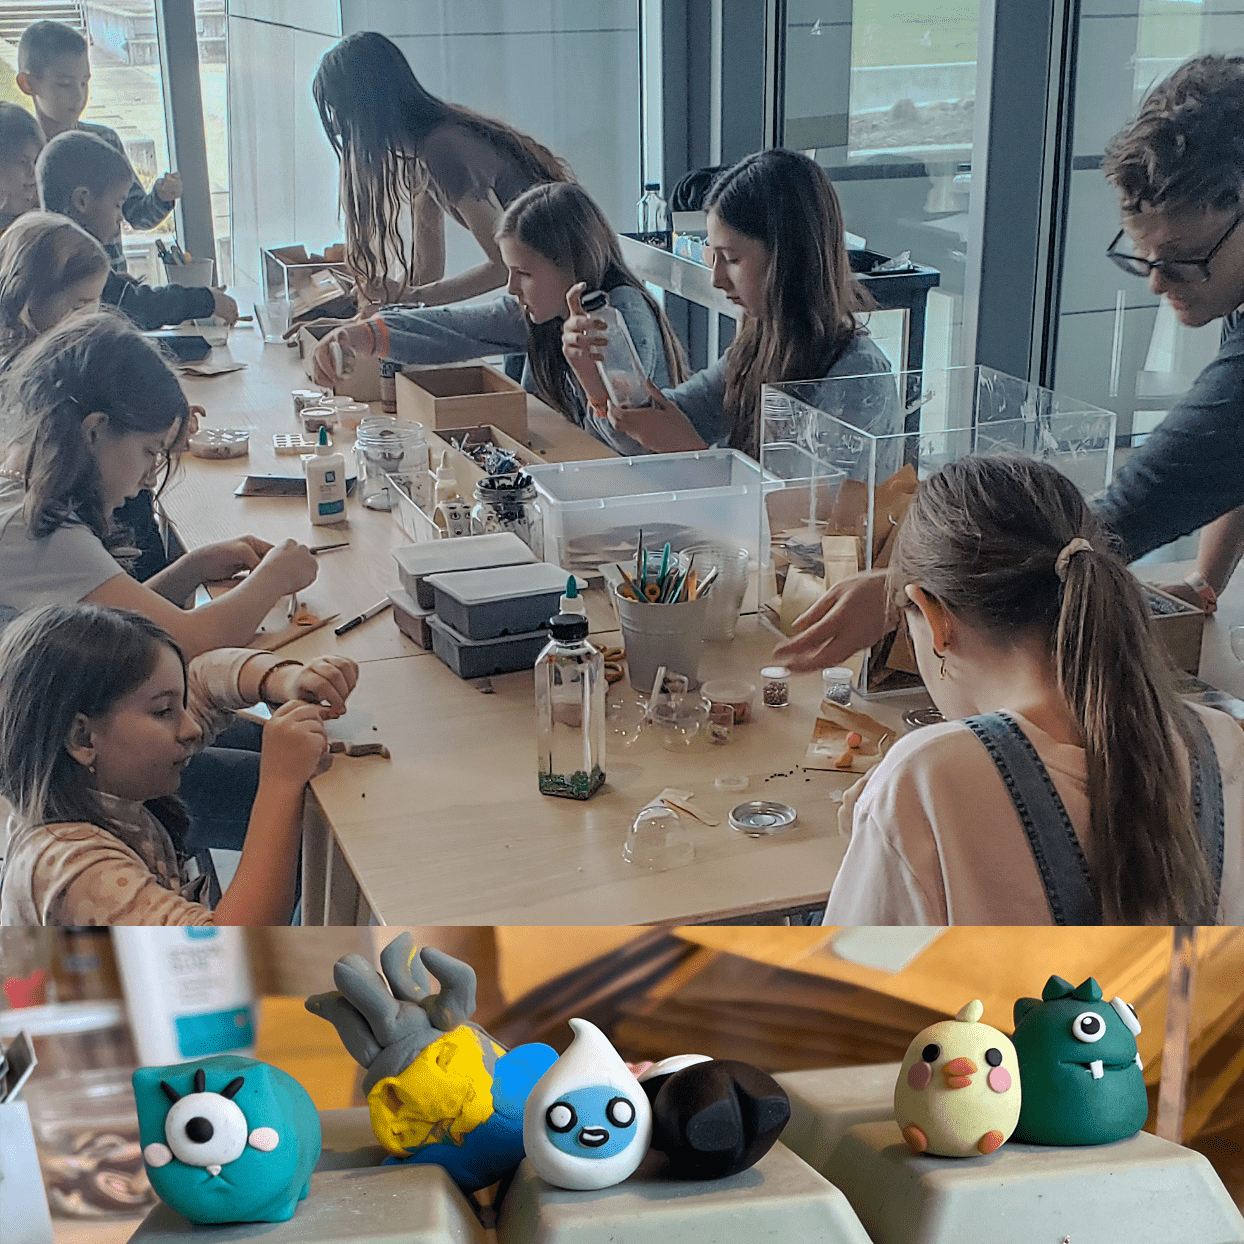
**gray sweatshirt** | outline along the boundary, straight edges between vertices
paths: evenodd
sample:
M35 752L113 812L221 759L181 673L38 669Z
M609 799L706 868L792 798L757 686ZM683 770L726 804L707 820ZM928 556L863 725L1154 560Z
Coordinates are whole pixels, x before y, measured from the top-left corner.
M390 337L387 357L404 364L435 364L460 362L491 354L524 352L528 347L527 320L516 298L507 294L485 304L417 309L391 306L378 313ZM661 388L670 382L659 323L640 291L624 285L609 291L610 302L624 319L646 373ZM593 414L576 382L574 389L579 402L580 423L599 440L623 456L644 455L650 451ZM529 359L525 361L522 377L523 388L536 392Z
M1244 315L1238 310L1225 319L1220 350L1162 422L1120 468L1110 487L1093 502L1098 516L1120 537L1128 559L1135 559L1244 505Z

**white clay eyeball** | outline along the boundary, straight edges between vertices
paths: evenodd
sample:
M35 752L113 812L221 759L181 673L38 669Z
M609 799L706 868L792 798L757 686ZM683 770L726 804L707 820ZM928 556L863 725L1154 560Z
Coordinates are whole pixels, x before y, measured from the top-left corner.
M173 1155L170 1149L162 1143L154 1142L143 1148L143 1158L147 1165L154 1168L160 1168L170 1163L173 1159Z
M1078 1040L1085 1043L1094 1043L1102 1039L1105 1034L1106 1026L1105 1019L1095 1012L1090 1011L1079 1014L1072 1022L1071 1030L1074 1037Z
M1111 1000L1110 1004L1128 1029L1135 1037L1141 1033L1142 1028L1134 1007L1120 997L1116 996Z
M165 1121L165 1137L174 1157L189 1165L199 1167L221 1166L237 1159L245 1150L250 1129L240 1106L218 1093L198 1092L183 1096L171 1106Z
M272 1152L279 1143L279 1133L272 1127L260 1127L251 1132L248 1138L248 1144L252 1147L263 1152Z

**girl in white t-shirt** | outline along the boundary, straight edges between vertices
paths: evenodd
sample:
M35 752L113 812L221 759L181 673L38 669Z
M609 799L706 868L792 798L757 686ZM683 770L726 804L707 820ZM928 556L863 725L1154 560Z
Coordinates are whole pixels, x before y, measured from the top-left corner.
M1244 736L1230 717L1182 702L1175 694L1168 660L1154 636L1141 591L1073 483L1051 467L1028 459L1001 456L964 458L924 480L901 528L887 577L891 597L905 612L921 674L947 724L917 730L900 741L867 779L854 805L851 842L827 903L826 923L1238 923L1244 916L1241 844L1244 833Z
M164 628L190 658L212 648L248 643L264 617L282 596L305 588L316 578L317 566L307 547L290 540L274 548L252 537L190 553L144 584L129 576L118 557L127 558L129 534L115 525L114 512L143 489L165 482L183 439L190 413L178 381L156 349L121 316L108 312L76 313L27 347L4 376L1 398L15 441L0 470L0 607L20 611L44 604L83 601L141 612ZM244 567L251 572L236 588L198 609L184 610L173 602L187 599L200 582L229 577Z

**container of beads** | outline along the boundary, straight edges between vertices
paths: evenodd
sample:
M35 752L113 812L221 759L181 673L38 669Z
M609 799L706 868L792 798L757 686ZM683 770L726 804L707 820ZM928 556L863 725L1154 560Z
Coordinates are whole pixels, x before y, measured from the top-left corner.
M822 670L823 688L823 698L829 702L843 706L849 706L851 699L851 687L854 677L852 671L846 667L830 667Z
M761 669L760 674L762 681L762 698L766 707L775 708L786 708L789 703L789 687L790 669L783 666L769 666Z

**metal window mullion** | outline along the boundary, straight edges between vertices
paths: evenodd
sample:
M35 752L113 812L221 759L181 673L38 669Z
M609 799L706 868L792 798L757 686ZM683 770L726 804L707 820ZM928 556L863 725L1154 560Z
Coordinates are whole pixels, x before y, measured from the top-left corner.
M183 195L174 209L177 233L183 249L198 257L216 257L199 67L197 34L194 0L155 0L156 29L160 60L167 136L171 162L183 177Z

